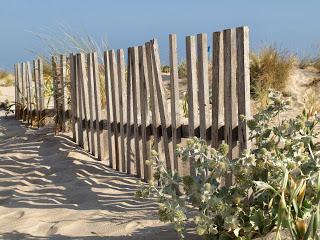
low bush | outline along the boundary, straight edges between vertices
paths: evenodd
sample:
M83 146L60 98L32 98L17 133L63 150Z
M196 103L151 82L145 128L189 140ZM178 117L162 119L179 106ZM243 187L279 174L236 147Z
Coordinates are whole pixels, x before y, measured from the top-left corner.
M285 88L288 82L291 70L293 69L294 63L294 59L291 55L284 51L281 51L274 47L271 46L263 48L259 53L251 53L250 58L250 65L251 87L252 93L254 98L261 101L261 102L265 103L268 95L268 90L271 88L278 91L283 91Z
M279 115L287 110L289 102L283 99L279 92L270 92L267 106L247 122L250 129L250 138L255 144L251 151L247 150L237 159L228 159L227 154L229 150L227 145L223 144L216 150L206 145L205 141L195 138L188 140L187 146L177 148L177 153L184 162L192 159L195 175L181 177L175 172L167 171L163 160L159 159L156 153L153 153L153 159L147 162L154 169L154 179L150 181L148 185L142 184L136 194L139 197L155 197L159 202L159 217L161 221L172 223L180 238L184 238L185 226L186 222L190 221L194 224L196 233L206 239L224 240L229 239L253 239L265 235L276 230L276 239L281 239L281 231L286 228L293 240L320 239L317 231L320 219L319 205L320 201L320 151L319 144L315 142L318 135L316 129L320 119L314 115L310 115L305 112L292 119L279 121ZM234 180L233 185L229 187L224 184L225 176L232 173ZM184 188L183 195L179 194L177 190ZM275 117L278 121L274 124Z

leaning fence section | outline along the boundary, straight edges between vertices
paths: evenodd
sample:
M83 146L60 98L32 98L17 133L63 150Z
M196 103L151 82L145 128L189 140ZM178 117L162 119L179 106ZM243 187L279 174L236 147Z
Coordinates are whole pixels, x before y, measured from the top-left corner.
M36 59L31 66L30 62L15 64L16 93L15 98L16 103L15 116L31 126L41 127L45 122L45 117L51 113L54 117L55 131L71 131L73 141L98 159L107 162L110 167L118 171L134 174L138 177L148 181L153 175L145 160L150 159L151 150L157 150L165 161L168 170L176 171L181 175L193 172L192 157L188 163L183 163L175 153L177 146L183 143L185 138L197 136L216 148L223 141L229 145L229 158L235 158L245 149L250 147L246 120L250 115L249 36L249 27L241 27L234 29L229 29L213 33L208 42L208 35L203 33L185 37L186 65L187 75L185 80L179 78L179 68L178 59L185 56L178 56L178 43L176 34L169 34L169 85L163 80L158 42L154 39L139 46L129 47L126 51L122 49L106 51L100 59L97 53L78 53L66 55L53 56L51 60L46 62L50 69L50 78L44 83L43 59ZM44 96L52 88L53 108L45 107L45 98L50 103L50 96ZM225 181L232 182L232 176Z

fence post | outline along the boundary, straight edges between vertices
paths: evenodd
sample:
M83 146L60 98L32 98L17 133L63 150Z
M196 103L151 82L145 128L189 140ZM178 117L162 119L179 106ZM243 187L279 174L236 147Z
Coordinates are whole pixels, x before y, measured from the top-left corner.
M179 87L178 64L177 41L177 34L169 34L170 62L170 75L171 97L171 115L172 137L172 148L173 156L174 168L179 174L179 159L175 153L177 146L181 141L181 124L180 115L179 92Z

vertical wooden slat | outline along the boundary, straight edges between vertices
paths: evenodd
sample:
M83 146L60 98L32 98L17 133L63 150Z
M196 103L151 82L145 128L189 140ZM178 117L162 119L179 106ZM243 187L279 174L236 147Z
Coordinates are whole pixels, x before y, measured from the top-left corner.
M141 143L140 145L139 127L141 123L140 112L140 99L139 78L139 64L138 47L133 47L132 50L131 68L132 72L132 88L133 110L134 131L135 147L135 152L136 172L138 177L141 177L143 173L141 161L140 150Z
M103 160L103 143L102 145L103 139L103 131L100 127L101 113L102 109L101 108L101 100L99 71L99 66L98 57L96 52L94 52L93 54L92 52L93 65L94 75L93 73L94 79L94 89L95 101L96 119L97 139L97 156L99 160Z
M229 146L229 151L228 156L230 160L237 156L237 149L233 145L236 140L237 139L233 139L232 131L236 126L238 121L237 110L236 77L236 44L235 40L236 35L235 29L228 29L224 31L224 84L225 82L224 89L225 121L225 130L224 137L225 141ZM232 175L228 174L226 177L225 182L228 187L233 184Z
M39 123L40 119L38 118L39 106L39 77L38 66L38 62L37 60L33 60L33 69L34 81L34 85L35 101L34 100L35 106L35 110L37 117L37 124L39 128Z
M152 52L152 58L154 69L154 75L155 85L157 92L157 98L158 100L160 117L162 133L164 145L164 150L166 162L167 169L172 171L173 167L172 169L173 164L172 164L170 159L169 144L168 134L167 130L169 127L169 122L167 110L167 104L164 92L161 72L161 68L159 52L158 44L156 39L153 39L151 45L152 49L151 54Z
M53 85L53 89L54 107L56 116L55 117L55 131L56 131L60 123L60 119L59 102L59 87L58 78L58 74L57 67L58 69L57 62L57 58L56 56L52 56L52 73Z
M112 101L111 93L110 72L110 65L109 61L108 52L104 52L104 56L105 74L105 84L106 104L106 109L107 117L106 121L107 127L108 147L109 159L109 164L111 168L115 168L116 165L114 155L114 148L113 150L114 144L114 135L112 131L113 116Z
M26 87L26 65L23 61L21 68L22 74L22 120L25 121L26 121L26 98L27 94Z
M117 63L116 59L115 52L114 50L109 50L108 52L110 68L111 92L112 101L113 117L113 127L114 137L115 159L115 163L116 163L115 167L118 172L121 168L120 163L120 159L122 159L122 154L119 141L120 141L118 129L118 123L120 116L119 99L118 76L117 67Z
M159 126L160 128L160 122L159 107L157 98L156 89L154 85L154 69L152 59L152 55L151 42L147 42L145 45L146 49L146 53L148 73L148 80L149 92L151 111L152 128L153 144L153 149L159 153L160 156L161 152L159 151L160 147L160 137L158 131Z
M80 52L79 71L79 79L81 83L82 96L83 112L85 123L85 128L86 136L85 140L86 144L86 148L85 149L89 152L91 152L92 146L91 142L90 127L89 122L90 118L89 101L88 83L88 79L86 69L86 58L84 54Z
M187 90L188 96L187 94L188 100L188 127L189 137L195 137L195 129L199 126L198 115L199 115L198 108L198 95L197 91L198 89L197 82L196 49L195 36L186 36L186 50L187 72ZM193 165L194 159L190 157L190 174L193 175L195 174Z
M143 46L139 46L139 71L140 79L139 83L140 93L141 118L141 128L142 144L143 176L144 180L146 180L150 179L150 175L148 166L146 164L146 160L148 160L150 155L150 150L149 152L150 145L150 141L148 141L147 136L147 126L148 104L148 100L147 83L146 85L147 79L147 75L146 50L144 44Z
M88 79L88 91L89 103L90 123L90 131L91 139L90 137L91 145L91 153L94 157L96 155L97 135L97 129L95 129L96 115L95 102L94 83L93 63L92 54L88 52L87 57Z
M124 53L123 49L118 49L117 51L117 55L118 77L118 90L120 115L119 114L120 130L120 148L122 153L120 161L121 161L121 169L124 173L126 170L126 152L125 143L126 139L125 134L125 130L124 126L125 126L127 122L126 101L127 101L126 96L125 83L126 85L125 76L125 66Z
M126 88L127 92L127 119L126 138L127 142L126 143L126 151L127 173L130 174L132 173L132 169L131 165L132 159L132 151L131 147L132 139L131 125L133 121L132 100L132 69L131 65L132 53L132 48L128 48L128 54L127 59L128 57L127 64L127 84Z
M170 34L169 37L170 59L170 74L171 96L171 113L172 135L172 140L174 168L179 173L179 164L177 155L175 153L177 146L181 141L181 122L179 98L179 88L178 67L178 63L177 42L177 38L176 34Z
M219 123L223 122L224 118L224 69L223 36L223 32L213 32L213 40L212 47L213 45L212 68L212 129L211 127L212 135L212 144L211 142L212 147L217 148L221 142L219 140Z
M26 69L27 73L26 77L27 95L27 123L28 125L32 125L32 91L32 74L30 62L27 62L26 65Z
M77 128L78 134L78 142L80 147L84 148L84 139L83 134L84 136L83 125L83 113L82 94L82 86L80 76L80 70L79 66L80 62L80 54L77 54L74 59L75 65L76 78L77 96L76 103L77 109L77 113L78 121L77 119L78 125L77 123L78 129Z
M42 59L39 58L37 61L38 63L38 90L39 106L38 119L39 119L38 123L38 127L43 126L44 122L44 116L45 118L44 111L44 101L45 103L44 94L44 87L43 70L43 64Z
M71 117L72 131L73 141L77 143L79 142L78 137L77 130L78 126L77 125L77 95L76 88L77 90L76 81L76 64L75 60L74 55L72 52L69 56L70 62L70 79L71 107Z
M66 130L66 119L67 101L66 103L67 96L66 91L67 93L66 80L66 56L64 55L60 55L59 78L60 76L60 98L59 100L61 108L61 130L64 131Z
M19 64L14 64L15 80L15 118L18 119L19 119L19 110L20 98L20 94L19 79L19 75L18 68Z
M237 45L237 75L238 109L238 117L239 125L238 130L239 148L240 153L245 149L250 149L249 134L249 130L247 126L247 121L246 119L250 117L250 74L249 51L249 28L245 26L244 27L240 27L236 29ZM246 116L243 121L242 116Z
M206 140L207 121L208 117L209 109L209 95L208 72L208 45L207 34L202 33L197 35L198 59L198 77L199 75L198 84L199 89L198 92L199 105L200 125L200 138Z

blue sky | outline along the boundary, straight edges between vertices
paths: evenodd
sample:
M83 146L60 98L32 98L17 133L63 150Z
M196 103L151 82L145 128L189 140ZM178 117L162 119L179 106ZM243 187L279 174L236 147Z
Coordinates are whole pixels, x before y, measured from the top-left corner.
M250 27L251 48L256 49L267 44L274 43L281 47L302 55L316 55L320 45L320 17L319 13L320 5L320 0L299 1L295 0L223 0L217 1L211 0L163 0L159 1L145 0L118 0L112 1L102 0L0 0L1 13L0 18L0 68L11 69L14 63L27 60L32 60L35 56L34 52L40 52L44 50L41 41L30 32L41 33L55 32L63 25L69 27L73 33L88 34L98 41L106 38L110 47L116 49L140 44L155 37L159 40L162 61L167 63L168 34L174 32L178 34L180 57L183 58L184 50L184 36L204 32L209 33L227 28L245 25ZM57 40L62 36L56 34Z

